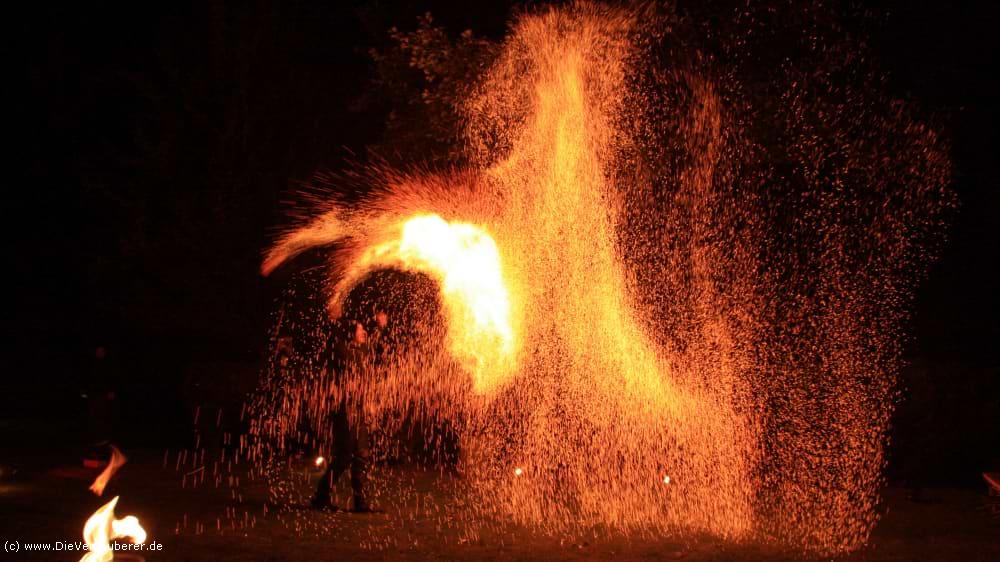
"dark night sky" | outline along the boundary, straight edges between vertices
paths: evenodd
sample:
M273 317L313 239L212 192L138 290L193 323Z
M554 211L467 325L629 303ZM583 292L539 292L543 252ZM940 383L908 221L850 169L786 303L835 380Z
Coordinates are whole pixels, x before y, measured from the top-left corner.
M998 12L996 4L932 3L918 7L898 1L887 21L884 34L874 37L877 51L890 75L895 94L914 98L929 111L943 117L946 133L952 142L955 171L954 187L962 204L951 231L950 240L917 297L917 351L997 365L995 353L1000 339L996 265L1000 257L996 219L1000 210L996 165L1000 149L998 141L998 77L990 62L998 59L996 27Z
M510 8L506 3L373 1L363 2L255 2L240 7L214 2L172 3L68 3L64 6L41 5L17 23L22 35L26 77L14 86L26 93L24 104L12 108L27 132L15 140L26 175L7 207L15 226L11 277L13 373L4 383L8 396L36 392L43 383L70 386L79 357L99 340L113 339L134 364L153 365L140 376L169 378L167 365L194 359L253 359L266 341L274 289L257 275L259 254L281 219L281 200L289 189L318 170L335 169L379 137L386 109L377 103L358 103L370 74L366 48L383 44L389 26L412 28L417 16L429 10L451 32L470 28L482 35L501 37ZM998 87L990 62L999 59L996 4L917 3L897 0L871 7L878 14L870 43L890 78L891 94L915 100L941 123L953 146L956 190L961 202L948 242L918 294L912 355L921 359L985 366L994 375L999 331L996 263L1000 258L996 219L1000 214L996 184Z

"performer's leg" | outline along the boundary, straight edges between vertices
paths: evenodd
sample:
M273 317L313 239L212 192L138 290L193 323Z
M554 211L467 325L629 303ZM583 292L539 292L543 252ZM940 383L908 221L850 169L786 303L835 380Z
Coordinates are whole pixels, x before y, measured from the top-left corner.
M351 465L353 446L353 440L346 414L342 411L334 414L332 422L334 437L334 453L324 474L319 482L316 494L312 502L314 506L324 508L330 507L335 508L330 500L333 487L345 470Z
M353 434L354 438L354 447L351 465L351 482L354 499L354 511L370 511L365 494L365 488L367 484L367 475L370 459L368 429L361 415L354 422Z

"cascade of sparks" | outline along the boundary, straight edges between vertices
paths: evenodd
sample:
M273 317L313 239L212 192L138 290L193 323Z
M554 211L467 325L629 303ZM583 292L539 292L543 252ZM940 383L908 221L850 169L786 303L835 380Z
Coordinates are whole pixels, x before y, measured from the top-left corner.
M884 136L851 145L857 159L825 166L834 155L813 141L796 143L811 186L792 197L747 170L758 157L711 71L646 72L659 61L644 47L658 20L646 13L580 4L523 16L513 24L503 52L466 104L471 169L434 174L391 174L360 204L327 203L313 218L282 236L265 257L264 274L309 248L333 244L329 308L337 315L352 289L377 270L394 269L423 274L436 281L442 306L444 353L410 349L365 389L374 417L385 428L401 409L452 421L461 442L460 468L471 504L480 512L556 533L599 527L622 533L707 533L732 540L761 536L834 553L863 545L874 524L902 321L920 233L934 226L949 168L933 132L894 113L877 124L895 139L883 148ZM308 402L316 420L324 407L314 386L298 394L284 388L284 411L298 411L287 400ZM807 92L792 92L783 101L803 121ZM858 123L836 116L827 125L846 131ZM293 425L285 422L256 432L273 436Z

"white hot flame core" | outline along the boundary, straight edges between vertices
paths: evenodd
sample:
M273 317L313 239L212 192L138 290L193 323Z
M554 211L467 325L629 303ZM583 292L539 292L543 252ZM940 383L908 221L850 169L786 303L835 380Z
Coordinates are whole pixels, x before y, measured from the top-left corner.
M484 392L497 385L498 373L508 372L514 350L514 334L511 321L511 299L504 281L499 250L491 235L480 227L469 223L446 221L436 214L421 214L406 220L396 236L372 247L359 259L355 267L360 272L382 267L399 267L406 270L424 272L438 280L450 318L449 340L452 351L472 373L475 391Z
M116 496L109 502L100 508L87 520L83 532L83 536L88 548L88 553L81 558L80 562L110 562L114 556L110 543L114 540L122 538L130 539L134 544L143 544L148 536L135 516L127 516L122 519L114 519L114 509L120 497Z

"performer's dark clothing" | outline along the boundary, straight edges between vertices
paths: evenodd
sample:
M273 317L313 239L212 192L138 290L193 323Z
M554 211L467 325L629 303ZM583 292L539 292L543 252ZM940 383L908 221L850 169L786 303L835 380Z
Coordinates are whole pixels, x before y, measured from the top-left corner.
M118 384L118 378L114 359L110 357L95 358L92 362L85 392L87 400L89 445L103 448L114 440L116 412L116 392Z
M346 408L342 408L333 415L332 425L335 441L335 448L334 455L320 483L317 492L317 497L328 500L333 486L347 468L350 468L351 485L355 500L355 507L364 502L369 460L368 428L362 419L357 419L351 424Z
M331 424L334 436L334 454L320 482L313 502L317 505L326 505L330 503L331 490L344 471L350 468L351 480L355 510L366 510L365 488L369 463L369 437L363 409L364 396L357 392L357 386L352 385L354 392L348 391L340 400L335 412L331 415ZM350 383L357 383L360 377L370 376L371 351L366 344L351 343L346 345L341 345L332 364L337 385L342 389Z

